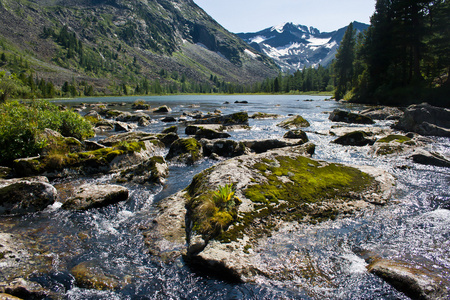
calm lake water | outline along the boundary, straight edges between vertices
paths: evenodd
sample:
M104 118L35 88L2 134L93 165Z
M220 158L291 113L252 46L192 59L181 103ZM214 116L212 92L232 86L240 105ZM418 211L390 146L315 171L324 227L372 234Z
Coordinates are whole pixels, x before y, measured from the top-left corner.
M185 112L200 111L206 113L219 109L224 114L246 110L250 116L257 111L282 115L282 119L250 120L251 129L229 132L234 140L280 138L286 131L275 125L292 114L300 114L312 124L306 129L309 139L316 144L316 159L349 164L377 166L393 174L397 179L392 201L384 207L377 207L350 217L313 225L298 225L295 230L280 230L257 247L259 261L271 268L294 270L288 280L278 281L260 277L257 284L232 284L198 274L185 265L182 259L166 264L148 254L139 226L152 220L156 213L156 205L159 200L186 187L194 175L217 162L206 159L194 166L170 165L170 175L164 187L152 187L129 185L130 197L126 202L104 208L80 212L62 211L56 205L40 213L8 218L0 217L1 231L19 234L32 243L36 264L32 279L53 290L66 299L409 299L382 280L366 271L366 263L357 253L361 250L367 250L385 258L398 259L429 268L450 280L450 211L439 207L450 200L450 178L449 169L415 164L405 157L375 157L370 152L370 147L347 147L329 143L336 137L321 134L336 125L328 120L329 112L336 108L362 110L364 106L343 104L327 100L322 96L184 96L84 98L55 102L69 106L81 103L107 103L120 102L131 103L138 99L144 99L154 108L165 104L173 110L168 114L149 114L156 122L140 130L157 133L172 125L179 125L179 136L184 137L184 125L180 123L164 123L159 120L168 115L178 118ZM86 261L93 267L123 283L120 289L109 291L99 291L77 288L70 273L72 267ZM434 138L428 148L450 156L450 138ZM80 178L69 181L71 185L87 182L109 182L110 174L95 178ZM387 128L392 121L378 121L374 126ZM0 271L0 280L8 279L12 275ZM129 106L117 106L113 109L131 110ZM53 183L64 185L66 180ZM309 265L304 267L306 257ZM245 100L249 103L234 103Z

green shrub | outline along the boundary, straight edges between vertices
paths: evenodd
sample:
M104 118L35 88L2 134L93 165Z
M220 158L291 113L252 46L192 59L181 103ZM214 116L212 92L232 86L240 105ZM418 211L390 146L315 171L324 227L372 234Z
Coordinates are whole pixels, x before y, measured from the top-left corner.
M0 105L0 164L9 164L15 159L23 157L35 156L39 154L48 142L42 133L45 128L48 128L58 132L67 137L74 137L81 140L93 136L92 125L78 114L72 111L60 111L57 106L42 100L22 104L16 101L4 103Z

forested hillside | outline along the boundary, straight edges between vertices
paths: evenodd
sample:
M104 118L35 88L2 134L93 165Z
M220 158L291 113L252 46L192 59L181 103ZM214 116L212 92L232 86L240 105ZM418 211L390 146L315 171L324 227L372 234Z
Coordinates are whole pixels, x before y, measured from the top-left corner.
M428 1L378 0L376 4L376 10L371 19L371 25L365 34L356 35L352 27L348 28L338 51L334 67L336 87L335 94L336 99L345 99L358 102L391 105L404 105L417 102L427 101L435 105L450 107L450 83L449 79L450 61L450 2L443 0Z
M1 97L5 99L9 95L19 97L40 97L115 94L139 94L158 93L226 91L235 84L250 84L278 74L278 68L270 58L254 50L233 34L224 29L191 0L156 0L152 1L136 0L127 1L121 0L97 1L89 0L0 0L0 65Z

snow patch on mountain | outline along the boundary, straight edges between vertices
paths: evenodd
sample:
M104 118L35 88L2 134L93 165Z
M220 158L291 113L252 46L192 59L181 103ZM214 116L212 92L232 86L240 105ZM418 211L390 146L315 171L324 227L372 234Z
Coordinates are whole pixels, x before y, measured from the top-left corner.
M267 28L258 32L252 33L238 33L239 38L240 37L255 49L271 57L280 66L283 71L292 72L305 67L316 67L319 65L326 66L330 64L334 58L340 43L347 27L342 28L332 32L320 32L317 28L291 23L282 23L282 24ZM354 28L359 32L367 29L369 25L361 23L354 22Z

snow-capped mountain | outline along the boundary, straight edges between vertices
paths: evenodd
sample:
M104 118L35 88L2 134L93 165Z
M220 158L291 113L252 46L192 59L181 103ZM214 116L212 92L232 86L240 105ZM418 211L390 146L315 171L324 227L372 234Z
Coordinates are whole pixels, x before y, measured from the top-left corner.
M257 50L273 58L283 71L294 71L305 67L322 65L326 66L333 60L347 27L342 28L332 32L325 32L321 33L317 28L304 26L291 23L283 23L283 24L269 28L253 33L238 33L237 35ZM362 23L354 22L352 26L359 32L367 29L369 25Z

